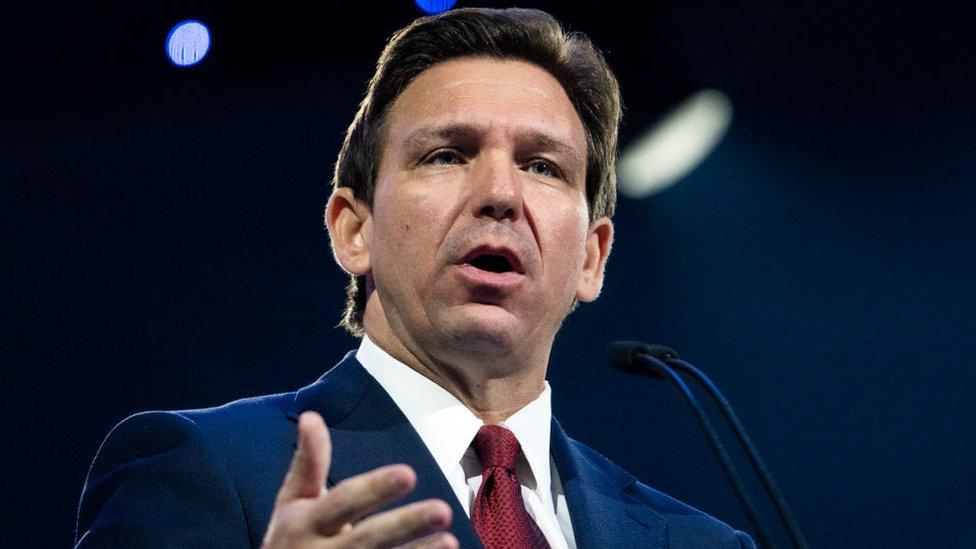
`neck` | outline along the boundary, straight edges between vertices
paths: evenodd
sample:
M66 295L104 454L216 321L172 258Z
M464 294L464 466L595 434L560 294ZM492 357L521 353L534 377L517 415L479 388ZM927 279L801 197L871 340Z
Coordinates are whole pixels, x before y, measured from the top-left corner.
M549 346L535 355L519 351L487 353L476 350L436 345L429 341L421 341L394 331L384 317L378 318L367 311L364 320L367 335L374 343L393 357L448 391L486 424L499 424L538 397L544 389L545 374L549 356Z

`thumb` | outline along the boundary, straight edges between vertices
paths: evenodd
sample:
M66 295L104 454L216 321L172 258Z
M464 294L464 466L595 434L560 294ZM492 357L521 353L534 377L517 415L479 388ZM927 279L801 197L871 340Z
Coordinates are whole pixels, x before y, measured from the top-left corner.
M298 419L298 444L288 472L279 491L277 499L279 503L286 502L301 498L311 498L318 497L323 489L331 461L331 441L322 416L315 412L304 412Z

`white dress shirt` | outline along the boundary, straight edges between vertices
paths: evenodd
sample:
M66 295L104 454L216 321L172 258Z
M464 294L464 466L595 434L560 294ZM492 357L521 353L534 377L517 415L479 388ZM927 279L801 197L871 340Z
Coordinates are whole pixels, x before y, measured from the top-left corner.
M464 511L470 516L473 503L482 480L482 468L471 443L484 423L448 391L391 356L365 336L356 354L357 359L390 396L407 418L426 446L453 489ZM575 549L576 545L568 510L558 474L550 456L551 390L547 381L543 392L534 400L500 424L514 434L522 449L516 467L526 508L544 534L552 549Z

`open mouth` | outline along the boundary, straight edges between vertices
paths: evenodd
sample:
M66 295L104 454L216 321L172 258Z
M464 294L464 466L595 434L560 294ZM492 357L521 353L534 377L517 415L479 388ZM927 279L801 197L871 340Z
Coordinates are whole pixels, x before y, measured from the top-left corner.
M499 274L511 273L516 274L524 274L525 272L518 254L514 251L506 247L486 246L479 246L469 252L465 257L460 260L461 264L469 265L481 271Z
M467 263L479 269L495 273L514 272L515 269L511 261L506 256L491 254L481 254L469 261Z

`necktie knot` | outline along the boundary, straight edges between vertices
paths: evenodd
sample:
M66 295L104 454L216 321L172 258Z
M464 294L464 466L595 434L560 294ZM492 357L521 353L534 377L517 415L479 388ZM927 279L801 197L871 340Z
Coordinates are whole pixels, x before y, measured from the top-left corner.
M473 442L474 448L483 468L500 467L514 473L516 459L520 451L520 446L512 431L497 425L485 425L478 431Z
M472 521L486 549L549 549L548 541L525 507L515 467L516 459L520 451L520 446L512 431L496 425L484 425L477 433L472 444L483 467L483 477L472 510Z

